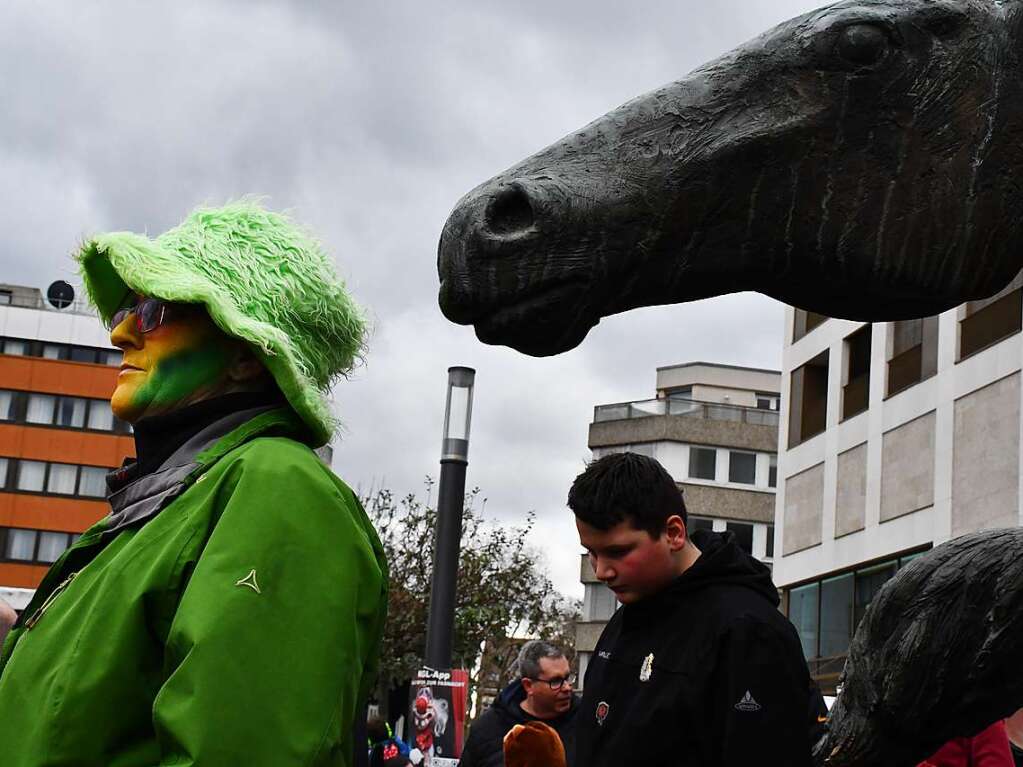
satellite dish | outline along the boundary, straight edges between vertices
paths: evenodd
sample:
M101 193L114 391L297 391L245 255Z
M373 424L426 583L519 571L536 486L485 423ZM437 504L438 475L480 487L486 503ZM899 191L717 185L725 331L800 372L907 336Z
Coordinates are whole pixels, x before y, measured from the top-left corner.
M47 294L47 298L50 304L57 309L61 309L65 308L73 303L75 296L73 287L65 281L59 280L54 282L48 287Z

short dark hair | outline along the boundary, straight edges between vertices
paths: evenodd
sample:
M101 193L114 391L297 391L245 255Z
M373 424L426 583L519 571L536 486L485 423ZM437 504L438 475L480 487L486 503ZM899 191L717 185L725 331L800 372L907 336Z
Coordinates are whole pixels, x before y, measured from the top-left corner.
M552 644L540 639L527 641L520 650L515 667L516 675L522 678L537 679L541 671L540 662L543 658L556 659L565 657L564 651Z
M662 465L652 458L634 453L625 452L608 455L592 462L574 481L568 495L568 506L580 520L600 530L607 530L626 520L636 529L644 530L653 538L660 536L670 516L679 515L688 524L687 510L681 493L675 482Z

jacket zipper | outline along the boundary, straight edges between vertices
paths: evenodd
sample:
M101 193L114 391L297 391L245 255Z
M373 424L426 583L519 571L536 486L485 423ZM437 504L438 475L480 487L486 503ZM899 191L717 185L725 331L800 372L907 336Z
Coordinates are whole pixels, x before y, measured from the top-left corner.
M78 571L74 571L62 582L51 593L37 610L26 620L25 625L26 630L32 629L41 619L46 611L54 601L68 586L78 573Z

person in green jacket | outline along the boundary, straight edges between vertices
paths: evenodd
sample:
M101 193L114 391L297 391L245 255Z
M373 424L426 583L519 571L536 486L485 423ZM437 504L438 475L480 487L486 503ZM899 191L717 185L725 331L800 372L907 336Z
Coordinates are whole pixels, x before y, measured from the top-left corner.
M356 496L314 453L337 428L324 395L361 352L365 323L320 247L286 218L245 200L219 209L198 209L177 227L152 240L132 233L103 234L86 242L78 255L85 288L124 357L111 403L115 413L134 425L138 459L109 474L111 513L85 533L52 567L4 642L0 659L0 760L5 767L123 767L147 765L350 766L365 741L352 735L373 681L386 608L387 572L382 547Z

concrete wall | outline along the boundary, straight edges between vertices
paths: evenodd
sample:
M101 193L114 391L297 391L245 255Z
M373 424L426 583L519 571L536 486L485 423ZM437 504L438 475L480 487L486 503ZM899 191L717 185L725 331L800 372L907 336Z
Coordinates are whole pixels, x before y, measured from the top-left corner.
M681 483L687 510L691 515L772 524L774 520L774 511L775 499L773 493L768 493L688 483Z
M639 443L665 441L739 448L774 453L777 449L777 427L765 425L707 419L681 415L669 415L590 423L588 444L590 448Z
M785 532L783 547L783 557L821 543L824 478L824 468L821 464L786 479L786 502L783 521Z
M864 529L865 524L867 443L863 443L858 446L839 454L837 464L837 483L835 521L835 538Z
M885 522L930 506L934 504L935 431L936 417L933 411L883 434L882 444L882 464L880 521Z
M726 394L739 389L749 392L780 393L780 372L701 362L694 362L685 364L657 368L656 387L659 392L669 389L698 385L711 392L714 388L724 389ZM737 401L732 404L742 404Z
M956 400L954 414L954 450L952 492L952 534L956 535L975 530L1016 525L1019 517L1020 373L1015 373Z

